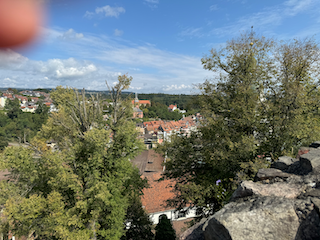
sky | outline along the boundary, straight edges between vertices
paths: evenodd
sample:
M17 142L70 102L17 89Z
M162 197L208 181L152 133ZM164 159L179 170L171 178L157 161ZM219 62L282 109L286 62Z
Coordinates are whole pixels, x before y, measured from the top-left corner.
M25 88L54 88L59 85L77 88L103 91L107 90L106 81L111 85L115 84L119 75L126 74L133 77L129 91L144 93L193 94L197 92L197 85L214 76L212 72L202 69L201 60L213 48L219 49L228 41L237 37L242 33L250 31L252 25L255 32L261 35L279 40L289 41L294 38L302 39L308 37L314 37L316 41L320 41L320 0L259 0L183 0L78 0L49 0L46 6L46 21L41 28L38 38L27 48L19 49L7 49L0 51L0 88L6 87Z

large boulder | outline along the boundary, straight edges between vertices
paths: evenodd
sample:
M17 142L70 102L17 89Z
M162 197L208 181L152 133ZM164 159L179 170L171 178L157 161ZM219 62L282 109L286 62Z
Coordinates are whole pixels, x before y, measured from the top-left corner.
M188 231L184 236L183 240L196 239L215 240L295 240L320 240L320 142L315 142L305 151L300 152L299 160L288 157L280 157L276 163L271 166L278 168L264 169L260 169L256 175L255 182L251 181L243 181L232 195L230 202L212 216Z
M305 173L309 173L318 169L320 165L320 149L311 149L309 152L300 156L300 164L304 172Z
M185 232L180 235L179 240L205 240L204 235L204 233L202 229L204 224L205 224L206 220L207 219L202 219L201 221L194 225L190 228L185 231Z
M273 179L277 177L280 178L287 178L291 176L291 174L286 173L278 169L272 168L266 168L264 169L259 169L257 175L256 174L256 179L262 181L260 180Z
M291 198L295 198L299 196L306 188L307 187L303 185L291 184L284 183L282 182L270 184L265 184L257 183L250 181L243 181L239 186L232 196L232 200L249 196L257 195L264 196L271 196L278 197Z
M277 161L276 161L272 164L272 168L278 169L284 171L288 169L290 165L299 160L295 159L291 158L293 157L285 156L281 156L283 157L279 157Z
M228 204L222 209L211 217L208 220L203 227L205 238L207 240L247 240L251 239L258 240L271 240L290 239L294 240L300 226L299 219L295 211L296 201L302 201L282 198L262 197L239 203L233 202Z

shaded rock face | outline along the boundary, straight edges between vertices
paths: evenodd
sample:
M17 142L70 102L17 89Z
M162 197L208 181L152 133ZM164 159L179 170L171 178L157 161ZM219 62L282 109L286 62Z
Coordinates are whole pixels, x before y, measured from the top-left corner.
M313 240L320 239L320 142L315 142L309 146L308 151L303 150L304 154L300 155L296 160L289 157L281 157L274 163L270 169L260 169L254 181L245 181L240 184L238 188L233 194L230 202L208 219L206 219L183 234L180 239L231 240Z

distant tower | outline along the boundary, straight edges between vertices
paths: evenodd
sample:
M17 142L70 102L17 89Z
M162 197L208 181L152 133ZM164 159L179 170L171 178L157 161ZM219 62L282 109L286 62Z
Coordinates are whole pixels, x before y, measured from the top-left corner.
M134 99L135 106L138 105L139 107L139 101L137 91L135 94L135 101Z

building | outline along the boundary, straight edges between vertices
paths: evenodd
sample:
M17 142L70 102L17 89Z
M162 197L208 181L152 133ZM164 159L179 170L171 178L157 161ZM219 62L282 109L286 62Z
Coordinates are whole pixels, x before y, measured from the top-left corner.
M134 107L133 110L133 118L143 118L143 111L138 107Z
M4 108L5 104L7 100L7 97L2 96L1 98L0 96L0 108Z
M147 106L151 106L151 104L150 100L140 100L138 99L138 95L136 92L135 97L134 101L133 99L132 102L133 106L136 107L138 106L139 108L142 104L145 108Z
M171 112L172 112L177 109L177 105L171 105L173 104L169 105L168 109L170 113Z
M143 190L143 195L141 198L142 204L144 208L149 215L151 221L155 224L159 224L159 217L164 214L171 220L174 228L178 234L180 233L182 228L186 227L185 222L190 220L196 216L196 209L185 209L178 211L173 207L167 206L167 200L175 197L172 186L175 182L172 180L157 181L161 178L161 175L165 169L162 164L165 160L162 156L158 154L153 150L146 150L130 162L138 168L143 178L148 178L149 187Z

